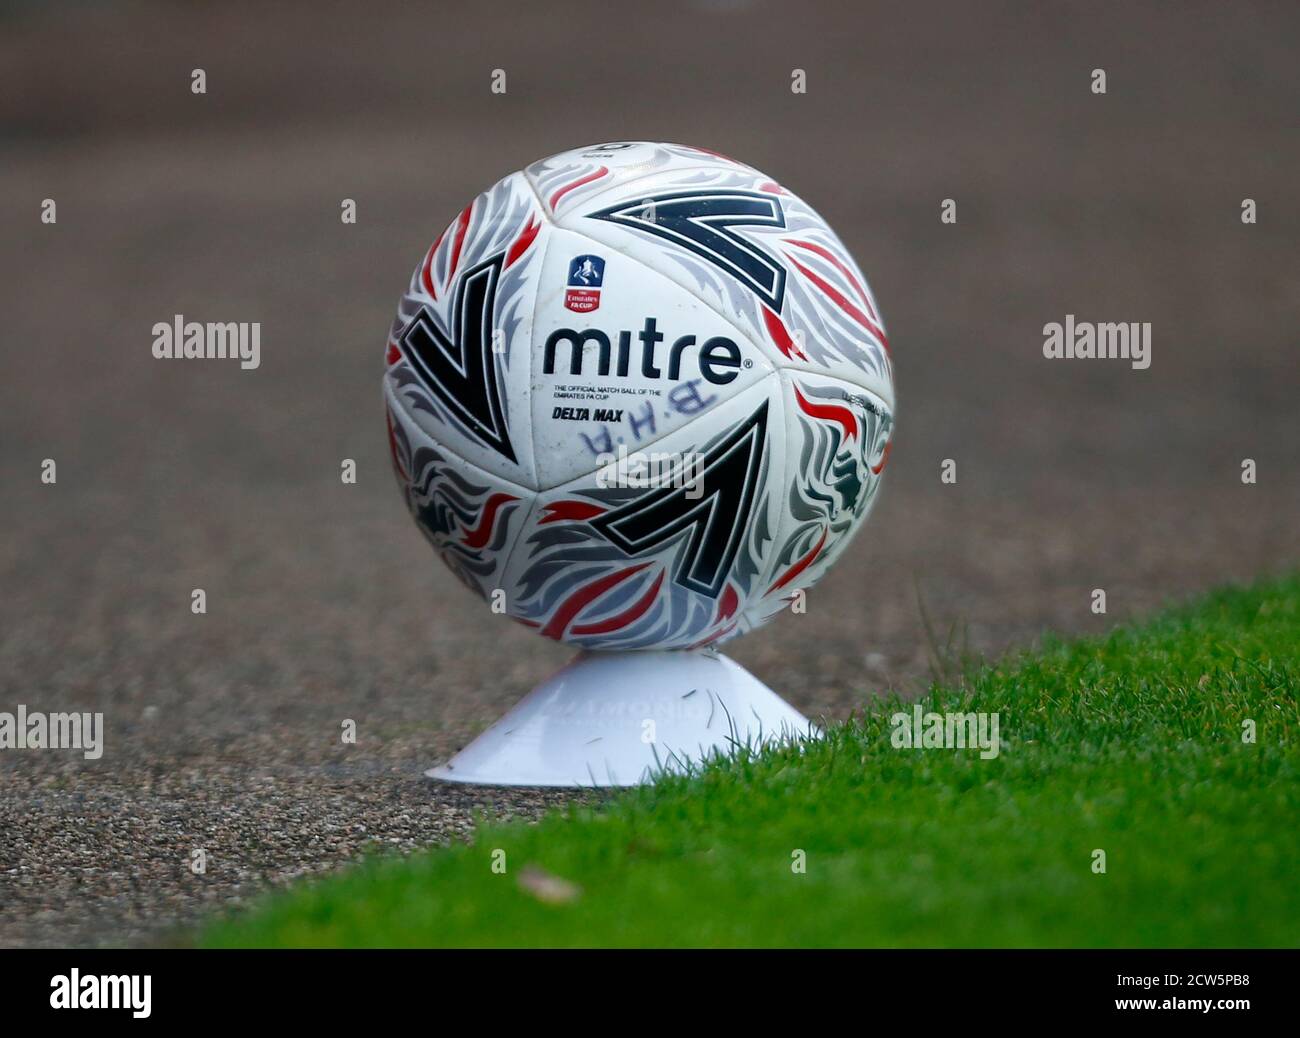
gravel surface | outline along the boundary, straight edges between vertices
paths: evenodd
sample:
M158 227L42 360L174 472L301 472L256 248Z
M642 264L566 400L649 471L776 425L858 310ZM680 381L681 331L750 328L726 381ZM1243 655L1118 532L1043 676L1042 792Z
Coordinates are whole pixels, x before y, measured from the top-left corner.
M0 709L103 711L107 749L95 762L66 751L0 751L0 944L120 944L170 940L203 915L378 847L403 851L467 837L475 808L530 818L565 794L461 790L424 781L420 773L463 745L569 654L489 614L442 569L406 515L389 470L379 397L382 343L401 285L437 230L479 189L534 158L589 141L636 138L698 143L752 162L815 203L858 256L885 310L897 363L901 431L875 516L800 617L787 617L727 650L811 717L842 717L879 688L919 689L934 667L919 602L943 639L987 655L1030 644L1046 629L1090 633L1208 584L1292 566L1300 559L1300 437L1296 437L1297 179L1295 8L1282 5L1092 5L1078 9L907 5L907 13L736 2L669 5L672 29L609 5L477 6L450 19L370 2L362 12L326 6L46 5L0 15L0 293L6 337L0 355ZM150 327L178 313L197 320L262 321L262 368L154 361ZM1153 323L1153 367L1043 360L1042 325L1065 317ZM1108 94L1090 93L1090 69L1108 69ZM190 94L191 68L207 70L208 95ZM359 223L340 224L341 199L357 199ZM58 201L57 225L38 222L41 199ZM807 70L809 94L790 93L791 69ZM341 459L357 460L359 484L340 483ZM1095 587L1107 589L1109 615L1089 612ZM57 460L58 483L40 484L41 459ZM957 200L958 224L939 223L943 198ZM493 68L509 74L504 97L488 92ZM940 484L942 459L957 460L958 483ZM1259 223L1240 223L1245 197L1258 200ZM1244 457L1256 459L1259 483L1240 483ZM190 613L192 589L207 591L207 615ZM357 722L357 744L340 741L344 720Z

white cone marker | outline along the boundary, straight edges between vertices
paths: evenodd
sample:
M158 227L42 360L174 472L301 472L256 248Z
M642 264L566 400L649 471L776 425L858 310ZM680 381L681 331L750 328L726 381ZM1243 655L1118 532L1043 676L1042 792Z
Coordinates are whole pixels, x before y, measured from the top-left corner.
M565 787L608 787L646 784L665 771L679 771L685 761L699 761L717 751L729 753L738 745L755 745L821 734L809 721L761 682L727 657L708 650L579 654L571 663L528 693L515 707L446 763L425 773L431 778L452 782L500 786Z

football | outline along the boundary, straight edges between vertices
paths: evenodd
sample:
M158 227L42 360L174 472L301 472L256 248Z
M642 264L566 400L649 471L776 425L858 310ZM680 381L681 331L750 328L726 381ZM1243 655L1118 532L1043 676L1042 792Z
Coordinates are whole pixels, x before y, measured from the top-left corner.
M798 195L749 166L709 151L673 144L620 141L564 152L509 175L475 199L437 236L414 270L387 338L384 394L393 467L411 514L444 563L492 608L550 638L589 650L703 648L752 629L785 609L831 567L871 509L890 450L895 421L892 362L883 322L867 281L838 237Z

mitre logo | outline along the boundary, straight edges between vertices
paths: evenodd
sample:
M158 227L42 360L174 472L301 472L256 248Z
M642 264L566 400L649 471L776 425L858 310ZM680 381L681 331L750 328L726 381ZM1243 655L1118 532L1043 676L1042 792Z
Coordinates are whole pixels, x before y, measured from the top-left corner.
M725 385L735 380L741 367L752 367L752 361L742 361L740 349L736 342L724 336L714 336L699 344L695 335L687 334L676 339L666 353L666 369L661 367L657 347L666 340L655 317L645 318L642 330L635 335L640 356L638 370L642 378L676 381L682 377L683 358L688 355L706 381L716 385ZM568 343L568 374L575 376L587 374L587 356L595 353L595 374L601 377L628 377L631 369L634 332L626 330L608 334L598 329L560 328L550 334L544 343L543 374L555 374L559 344ZM587 349L592 342L596 349Z

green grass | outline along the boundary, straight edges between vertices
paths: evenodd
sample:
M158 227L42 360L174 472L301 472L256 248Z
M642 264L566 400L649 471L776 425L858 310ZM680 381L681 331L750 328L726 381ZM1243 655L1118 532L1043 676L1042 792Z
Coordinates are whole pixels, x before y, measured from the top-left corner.
M213 946L1295 946L1300 944L1300 707L1300 575L1215 593L1099 639L1057 642L972 673L959 689L932 688L926 709L999 712L1002 746L996 760L959 750L900 750L890 744L892 702L829 730L819 743L739 758L616 797L604 805L551 814L539 824L484 824L473 843L400 859L379 859L264 902L250 914L213 924L201 940ZM518 878L531 868L577 886L559 903L540 900ZM491 852L505 850L507 872L492 872ZM806 874L791 871L794 850L806 852ZM1106 873L1093 872L1093 849L1106 851ZM1245 719L1255 721L1257 742L1242 743Z

